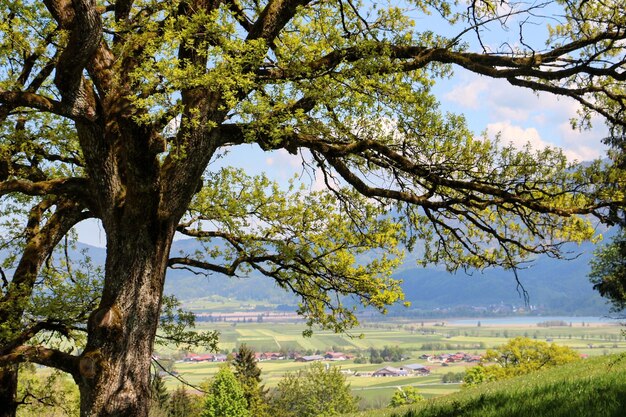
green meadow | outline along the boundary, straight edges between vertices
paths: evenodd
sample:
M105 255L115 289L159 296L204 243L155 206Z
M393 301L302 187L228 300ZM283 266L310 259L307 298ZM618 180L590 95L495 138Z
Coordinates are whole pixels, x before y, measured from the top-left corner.
M523 336L568 346L587 356L604 356L626 351L626 343L621 333L622 328L615 324L590 325L583 327L579 325L559 327L540 327L536 325L496 326L441 326L441 322L399 322L366 323L349 334L340 335L327 331L316 331L312 337L305 337L301 334L305 328L301 323L199 323L199 330L216 330L220 332L219 350L229 352L244 343L259 352L277 352L281 350L294 350L302 353L323 352L332 350L355 354L361 352L367 357L367 351L370 347L381 349L385 346L400 346L410 358L401 362L387 362L383 364L356 364L353 360L328 362L329 366L338 366L347 372L370 372L385 366L399 366L403 364L420 363L431 367L431 375L379 378L349 375L348 380L354 393L361 398L361 405L363 409L384 407L398 387L411 385L417 387L422 395L427 399L439 397L460 391L460 384L444 384L441 377L449 372L463 372L466 367L476 364L458 363L447 366L437 363L431 363L419 358L422 354L466 352L472 354L479 354L492 347L505 343L510 337ZM206 362L197 363L178 362L173 365L180 378L191 385L197 386L215 374L222 364ZM275 387L284 374L302 369L309 364L288 360L260 361L264 383L269 388ZM158 353L163 357L181 358L183 353L168 348ZM166 376L166 384L170 390L181 384L179 380Z
M623 354L597 357L507 380L491 383L445 396L431 399L414 406L395 409L365 411L350 415L349 417L536 417L620 417L626 416L626 358Z

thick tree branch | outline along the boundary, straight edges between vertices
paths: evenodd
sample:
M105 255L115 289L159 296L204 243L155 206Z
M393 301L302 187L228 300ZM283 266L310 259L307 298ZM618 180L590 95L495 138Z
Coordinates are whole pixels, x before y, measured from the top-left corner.
M40 346L29 346L23 345L16 347L9 353L0 356L0 366L8 365L21 362L28 362L35 363L60 370L74 376L78 376L79 372L78 364L80 359L73 355L54 349L47 348Z
M256 242L263 242L265 243L280 242L284 240L273 239L264 237L255 236L253 237L247 235L245 239L242 237L233 235L233 234L217 230L213 231L192 229L186 226L179 224L176 230L180 233L190 237L205 239L219 238L227 241L235 248L239 249L241 245L252 240Z
M112 86L113 78L112 68L115 58L102 37L102 29L98 30L101 24L100 12L91 0L76 1L77 5L73 6L72 0L44 0L45 5L61 28L73 32L68 45L63 49L62 56L64 62L60 64L63 69L70 65L75 65L73 77L82 77L82 69L88 69L92 80L95 84L102 100ZM133 2L125 1L116 2L115 7L119 7L123 12ZM80 16L76 17L75 7L79 8ZM76 86L80 79L71 82ZM89 94L86 89L80 94ZM75 25L85 25L76 29ZM71 57L72 54L84 56ZM86 39L79 39L86 34Z
M398 66L373 67L372 74L420 69L433 62L456 64L472 71L487 75L498 73L505 77L533 76L551 80L563 79L578 73L587 73L598 76L609 76L617 80L626 80L626 71L621 71L621 66L593 67L584 61L576 61L563 70L541 69L541 66L571 61L568 55L605 40L620 41L626 39L626 31L601 32L592 37L571 42L543 53L536 53L517 56L513 54L482 54L470 52L457 51L451 48L436 48L420 46L399 46L380 41L374 45L369 44L365 47L353 47L336 50L316 60L299 65L297 69L283 68L264 68L257 71L260 77L275 80L294 80L303 77L305 73L322 74L337 68L341 63L352 63L371 56L385 56L398 61Z
M572 55L582 54L585 49L605 41L622 42L626 39L626 30L620 29L603 32L564 44L542 53L481 54L456 50L450 47L440 48L417 46L399 46L384 42L368 43L366 48L357 46L336 50L308 63L300 63L293 68L282 68L271 65L261 68L257 71L260 81L285 81L324 76L332 71L341 71L342 65L355 63L366 58L377 56L387 57L391 64L382 58L380 66L373 65L365 71L371 76L399 72L406 72L421 69L432 63L455 64L475 73L495 78L504 78L514 85L574 98L586 107L597 112L616 125L626 126L626 121L623 114L616 114L583 97L588 94L603 94L616 103L621 103L622 112L626 112L626 94L613 92L605 87L592 86L590 82L571 79L582 76L610 79L614 82L626 82L626 72L623 68L626 62L623 58L611 63L600 61L593 57L573 59Z
M258 136L256 141L263 147L269 149L283 148L288 149L305 148L319 153L340 174L343 179L365 196L374 198L378 197L401 201L433 209L442 209L460 204L481 209L491 205L500 205L509 204L525 207L539 213L550 213L562 216L569 216L577 214L597 214L600 209L622 203L618 201L598 203L576 208L563 208L547 204L535 196L531 197L522 190L507 190L500 184L490 184L469 179L463 180L450 177L444 168L423 165L404 155L395 151L390 147L375 140L357 139L343 143L332 138L327 140L310 135L291 133L284 134L282 142ZM356 173L352 172L344 159L353 156L375 163L383 168L399 172L412 177L417 177L434 186L447 188L468 193L465 198L434 198L430 189L420 196L411 190L397 190L367 185ZM245 126L232 124L221 126L222 134L232 143L244 143L246 137ZM384 158L386 165L382 166L379 157ZM554 197L545 192L544 198Z
M61 94L63 102L76 112L80 112L86 117L94 118L95 110L93 105L90 101L88 87L83 84L83 73L100 44L102 37L102 22L94 0L72 0L71 10L67 1L59 0L47 0L46 5L52 14L62 27L70 30L70 36L67 44L60 56L56 68L55 83Z
M46 320L48 321L38 322L27 328L7 342L6 342L0 346L0 357L9 354L18 347L25 344L40 332L47 331L57 332L67 337L69 336L70 329L64 324Z
M267 45L271 45L284 27L288 24L290 20L294 17L298 7L302 7L312 2L312 0L270 0L262 12L257 20L250 29L247 38L249 40L264 39Z
M66 104L44 96L28 91L6 91L0 90L0 103L7 107L9 109L14 109L18 107L25 107L51 113L75 120L81 120L84 115L80 112L75 111L71 106L67 106Z
M70 117L70 109L64 109L64 106L55 100L35 94L45 81L52 73L56 65L57 55L41 68L39 72L34 77L25 92L17 91L9 91L12 95L2 98L4 92L0 92L0 122L4 121L11 111L20 106L35 108L39 110L51 112L66 117ZM24 86L32 70L26 61L23 70L17 85ZM29 104L39 105L44 104L44 108L33 107ZM40 54L34 53L31 59L39 58ZM45 103L39 103L42 99Z
M31 211L26 229L27 240L23 252L8 289L0 301L0 322L5 323L9 326L13 326L20 322L26 305L25 300L29 299L41 266L50 255L58 243L68 232L74 226L81 221L93 215L83 210L83 206L72 201L60 198L55 200L51 199L45 200ZM50 217L45 224L41 226L43 212L49 209L54 204L58 208Z
M279 262L282 258L278 255L261 255L257 256L241 254L227 266L220 265L208 262L198 260L186 257L171 257L168 262L168 267L175 269L179 266L190 267L220 273L227 276L236 276L237 270L242 264L255 264L272 261L275 262Z
M51 14L61 29L70 29L74 22L75 15L71 0L44 0L44 3Z
M119 22L123 22L129 17L134 1L135 0L117 0L114 6L115 16L115 20Z
M246 15L244 11L240 5L236 0L225 0L226 5L233 14L237 21L245 31L249 33L253 29L252 23Z
M8 180L0 183L0 196L16 192L32 196L38 196L52 194L74 196L72 197L80 196L88 200L87 180L84 178L60 178L34 182L22 179Z
M3 269L0 266L0 278L2 283L1 288L2 286L2 291L0 291L0 295L2 295L4 291L4 289L8 288L9 284L9 282Z

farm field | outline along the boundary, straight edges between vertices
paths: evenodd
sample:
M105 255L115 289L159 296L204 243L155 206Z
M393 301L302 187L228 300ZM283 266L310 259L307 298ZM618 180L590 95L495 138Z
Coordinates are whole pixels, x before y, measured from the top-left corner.
M522 336L568 346L587 356L600 356L626 351L626 343L621 333L622 327L616 323L573 323L569 326L541 327L535 324L497 325L452 325L438 320L431 322L402 322L366 323L347 335L340 335L327 331L316 331L312 337L303 337L302 332L305 328L302 324L286 323L227 322L217 323L198 322L198 330L216 330L220 332L219 350L226 354L244 343L258 352L298 351L303 355L336 351L369 357L368 348L382 349L386 346L399 346L409 358L399 362L386 362L382 364L358 364L353 360L326 362L329 366L337 366L347 372L371 372L386 366L398 367L402 365L418 363L431 367L431 374L427 376L384 377L348 376L353 392L360 397L362 408L384 407L397 387L410 385L416 386L424 397L431 398L449 394L460 390L460 384L442 384L442 377L449 372L458 373L475 364L463 362L451 364L431 363L419 357L424 354L455 353L461 351L473 355L482 353L487 349L503 344L510 338ZM217 372L221 363L207 362L193 363L179 361L173 365L180 378L192 385L198 386ZM269 360L260 362L264 384L270 388L275 387L286 372L294 372L305 368L309 364L290 360ZM163 357L182 358L184 353L166 349L158 353ZM166 386L171 390L182 383L172 377L166 377Z

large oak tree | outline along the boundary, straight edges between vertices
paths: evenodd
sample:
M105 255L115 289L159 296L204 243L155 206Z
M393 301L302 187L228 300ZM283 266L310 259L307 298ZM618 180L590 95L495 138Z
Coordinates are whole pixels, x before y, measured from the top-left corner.
M618 1L560 0L532 5L510 1L407 1L395 6L359 1L255 0L110 1L78 0L2 1L0 32L0 207L7 223L17 222L24 207L26 219L10 243L19 247L9 278L3 272L0 313L0 379L7 382L2 404L11 404L16 362L32 361L70 373L80 388L83 416L146 416L148 403L150 360L160 313L165 272L168 267L196 268L234 277L254 268L301 297L300 311L310 323L341 330L355 323L354 310L341 304L346 294L380 310L402 298L398 283L389 277L402 245L410 249L420 240L426 262L444 262L449 269L502 265L511 268L528 254L547 253L558 257L561 243L589 238L594 232L586 215L607 216L618 177L596 165L573 168L557 150L523 151L471 134L462 117L442 113L431 90L436 80L449 76L454 66L524 88L570 97L581 104L583 123L594 113L604 117L614 137L625 129L624 46L626 14ZM100 219L106 236L107 256L99 303L86 320L87 341L79 355L37 343L36 334L80 329L80 313L73 323L50 311L30 313L44 263L75 224L88 218ZM210 164L231 147L252 143L267 151L283 149L302 158L303 168L323 179L328 191L310 194L296 186L286 189L235 170L212 170ZM483 34L504 28L511 18L519 22L517 46L488 47ZM205 241L206 252L170 256L171 242L176 231ZM529 44L528 28L552 24L540 46ZM417 18L428 13L438 15L439 35Z

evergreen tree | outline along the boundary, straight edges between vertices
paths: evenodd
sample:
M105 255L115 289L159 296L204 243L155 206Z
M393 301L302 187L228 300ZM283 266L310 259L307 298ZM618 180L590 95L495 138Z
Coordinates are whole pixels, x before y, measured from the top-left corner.
M232 363L234 367L234 373L242 388L248 405L248 410L256 417L268 415L267 392L261 382L261 371L255 356L255 352L246 345L242 344L239 349L235 358Z
M155 408L161 410L166 410L168 405L169 399L169 395L165 386L163 379L157 371L152 377L150 388L151 388L151 402L152 400L151 408Z
M183 386L179 386L172 394L170 398L168 410L168 417L199 417L201 410L197 401L192 398Z
M244 379L251 379L259 383L261 382L261 370L258 366L254 351L245 344L241 344L239 348L236 356L233 362L235 376L241 381Z

